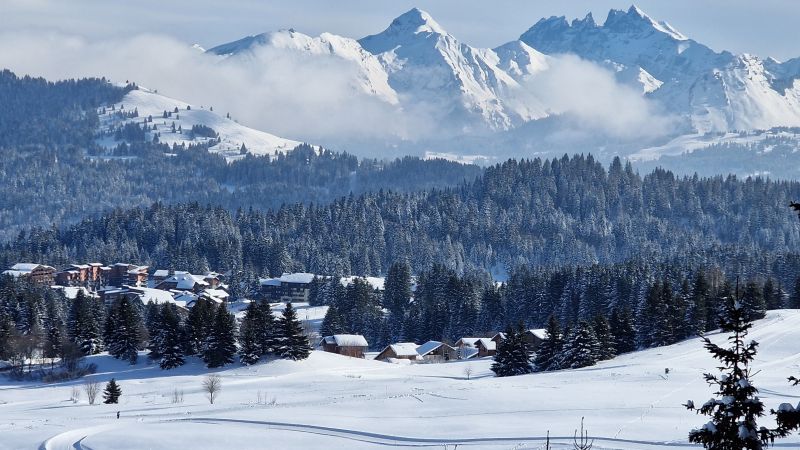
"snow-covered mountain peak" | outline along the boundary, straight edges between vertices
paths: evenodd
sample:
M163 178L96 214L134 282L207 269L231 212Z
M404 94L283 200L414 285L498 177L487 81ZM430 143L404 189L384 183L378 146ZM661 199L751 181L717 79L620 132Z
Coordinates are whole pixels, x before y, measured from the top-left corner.
M450 36L428 13L417 8L414 8L394 19L387 29L377 34L368 36L361 39L359 41L363 48L374 54L384 53L393 49L401 45L410 43L420 39L426 39L432 36L437 37Z
M617 10L611 10L608 15L603 27L609 30L619 33L637 33L657 31L663 33L676 40L687 40L688 38L664 22L658 22L653 19L638 7L633 4L627 11Z
M425 32L430 33L447 34L447 32L434 20L430 14L417 8L414 8L393 20L388 29L397 33L410 32L416 34Z

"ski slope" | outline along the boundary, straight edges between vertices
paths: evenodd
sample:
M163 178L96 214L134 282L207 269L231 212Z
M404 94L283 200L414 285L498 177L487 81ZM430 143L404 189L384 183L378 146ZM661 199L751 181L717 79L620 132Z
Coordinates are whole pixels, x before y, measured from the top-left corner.
M489 370L491 360L461 361L442 364L396 365L317 352L304 362L271 361L250 367L233 366L215 372L223 378L223 389L215 405L210 405L199 388L205 370L197 359L174 371L163 371L142 361L134 367L102 355L91 358L100 368L93 378L104 382L114 375L124 391L119 405L88 405L84 397L75 405L69 399L74 382L51 385L1 382L0 396L0 449L163 449L186 448L221 449L291 448L308 449L448 448L491 449L540 449L549 430L555 448L571 448L572 434L583 416L596 449L676 449L693 447L686 443L687 431L707 421L680 406L689 399L702 403L712 395L701 376L716 365L697 338L671 346L623 355L590 368L496 379ZM758 373L753 380L768 408L800 400L800 387L790 387L785 377L800 374L800 311L771 311L765 319L757 322L750 336L762 344L754 366ZM778 442L777 448L800 448L800 436ZM174 389L184 391L184 403L171 403ZM474 369L470 380L463 375L466 366ZM725 336L711 335L714 341L722 341Z

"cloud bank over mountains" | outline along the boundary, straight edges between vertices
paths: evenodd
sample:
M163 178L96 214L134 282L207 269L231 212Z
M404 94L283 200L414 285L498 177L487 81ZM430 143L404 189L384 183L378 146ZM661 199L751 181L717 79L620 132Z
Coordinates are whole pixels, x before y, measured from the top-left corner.
M313 37L290 29L250 36L206 50L164 35L149 34L93 40L52 32L8 32L0 34L0 65L21 73L51 78L105 76L116 82L132 81L169 96L229 113L243 124L284 137L377 156L399 156L391 152L460 151L470 140L499 154L514 154L524 142L527 154L538 154L535 141L575 146L574 136L602 147L609 142L655 141L686 132L712 132L800 124L800 87L794 85L800 74L800 64L793 60L784 63L714 51L686 37L665 22L657 22L635 6L626 11L611 11L603 26L590 17L569 22L561 16L542 19L516 40L492 49L476 48L458 40L425 12L415 8L398 17L384 31L358 40L326 33Z

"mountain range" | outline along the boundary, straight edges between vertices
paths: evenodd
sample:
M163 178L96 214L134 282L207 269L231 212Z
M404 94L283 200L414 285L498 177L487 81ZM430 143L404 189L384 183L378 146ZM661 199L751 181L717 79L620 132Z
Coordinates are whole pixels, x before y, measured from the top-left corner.
M602 25L590 15L570 21L563 17L542 18L513 41L491 49L470 46L449 33L426 12L415 8L394 19L384 31L357 40L328 33L314 37L289 29L249 36L205 50L206 54L220 59L220 63L252 61L252 70L267 70L268 63L259 62L258 52L277 50L317 60L327 58L348 65L348 86L359 95L365 95L401 115L426 117L428 122L435 122L435 133L415 135L413 130L384 145L405 153L468 154L479 152L495 156L527 156L590 150L602 157L617 155L643 159L660 157L654 149L669 148L669 154L679 153L688 136L695 137L688 151L715 135L714 144L749 131L800 126L800 57L782 63L774 59L714 50L686 36L666 22L653 19L635 5L626 10L611 10ZM636 132L630 134L593 125L571 105L597 93L597 111L582 112L603 118L627 113L635 120L618 125ZM595 83L594 78L608 77L614 85ZM565 106L560 95L578 97ZM570 57L584 65L563 66ZM614 103L618 96L628 98L627 103ZM321 145L335 147L334 143L314 142ZM291 136L296 140L305 140L305 136Z

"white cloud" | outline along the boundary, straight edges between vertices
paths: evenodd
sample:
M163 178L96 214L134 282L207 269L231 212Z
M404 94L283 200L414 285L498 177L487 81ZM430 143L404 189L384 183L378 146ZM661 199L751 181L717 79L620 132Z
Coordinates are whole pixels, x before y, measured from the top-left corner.
M321 143L340 142L347 139L381 139L389 137L405 137L418 123L408 115L401 114L397 108L370 96L354 87L357 68L354 63L339 58L317 55L313 57L282 49L263 49L254 53L251 58L226 59L204 53L172 38L160 35L141 35L126 39L112 39L94 43L78 37L55 33L14 33L0 34L0 65L19 73L58 79L73 77L104 76L116 82L132 81L166 95L197 104L214 106L216 111L227 112L244 124L285 137Z
M550 61L548 70L536 73L523 82L521 100L543 104L551 113L563 115L585 129L575 130L583 133L592 132L602 132L614 137L625 139L662 136L674 131L676 126L676 118L663 114L655 103L644 97L632 87L619 83L610 71L596 64L579 58L573 55L556 55Z

